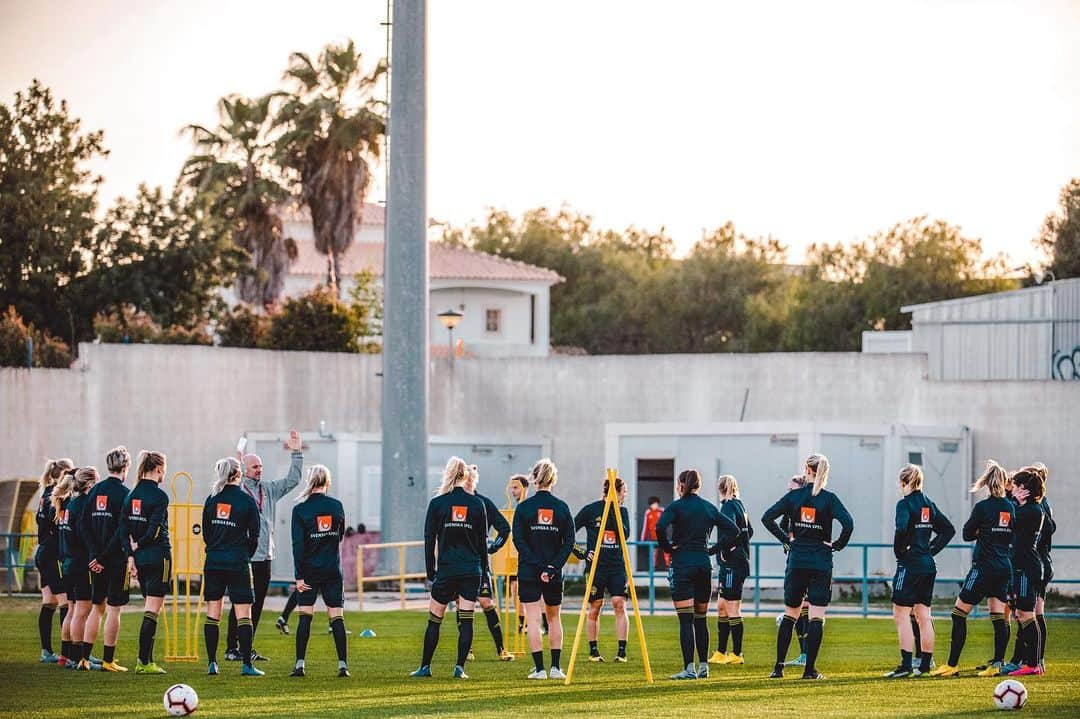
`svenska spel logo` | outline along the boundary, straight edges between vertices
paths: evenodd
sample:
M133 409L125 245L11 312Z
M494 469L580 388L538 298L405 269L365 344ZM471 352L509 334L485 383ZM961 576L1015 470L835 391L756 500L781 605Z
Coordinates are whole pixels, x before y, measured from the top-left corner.
M131 504L131 510L132 514L137 516L141 516L141 499L132 499Z
M816 508L812 507L800 507L800 521L804 523L814 523L816 519Z
M551 525L553 522L553 510L541 508L538 511L538 523L545 525Z
M332 515L321 515L317 517L317 527L319 532L327 532L331 530L332 524Z
M609 530L605 530L604 534L603 543L607 545L613 545L617 543L616 532Z
M926 523L931 522L931 512L929 507L922 507L921 510L921 522Z
M60 524L68 525L68 509L62 509L59 514L59 520Z
M1009 512L999 512L999 527L1008 527L1010 523L1011 515Z
M231 514L231 504L218 503L216 506L216 519L229 519Z
M108 497L104 495L100 495L96 497L96 511L106 511L108 503Z
M456 522L464 522L467 518L467 506L456 506L452 506L452 519Z

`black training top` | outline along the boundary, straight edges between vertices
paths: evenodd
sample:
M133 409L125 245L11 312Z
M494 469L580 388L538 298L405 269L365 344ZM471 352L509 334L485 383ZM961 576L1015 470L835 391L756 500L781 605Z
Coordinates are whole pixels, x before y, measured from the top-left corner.
M203 524L203 538L206 546L205 569L219 571L242 571L248 569L250 558L258 548L260 529L259 510L254 500L236 484L224 485L220 492L207 498L204 505L202 520Z
M83 569L88 563L88 551L79 529L86 504L86 497L82 495L73 495L61 501L60 509L57 518L58 541L59 555L61 559L71 559Z
M614 512L610 512L603 533L600 555L597 561L598 569L606 569L616 567L623 567L622 547L619 541L617 521ZM586 549L589 554L594 553L600 530L600 524L606 500L598 500L584 506L574 518L575 530L586 529ZM628 511L624 506L619 507L624 532L628 531L629 523L629 516Z
M339 549L339 545L345 530L345 515L342 502L323 493L313 493L302 502L295 505L292 512L292 547L294 562L294 577L312 585L314 581L335 580L342 577Z
M513 541L519 555L519 573L539 573L549 566L561 571L573 550L575 530L573 517L567 504L547 490L538 490L534 495L522 501L515 510L513 521Z
M500 550L510 538L511 530L510 524L492 500L485 496L477 493L475 496L482 500L484 504L489 530L494 529L496 533L496 538L488 544L488 553L493 554Z
M429 503L425 523L425 559L428 579L480 576L486 563L487 551L488 520L484 503L480 497L468 493L461 487L456 487L448 493L434 497ZM438 553L436 560L436 544Z
M121 527L121 520L124 502L129 491L118 477L111 476L102 481L97 482L86 496L87 504L81 520L80 533L87 546L89 558L104 563L108 561L123 560L130 552L126 536Z
M730 519L722 514L716 506L694 493L690 493L674 501L666 507L656 525L656 536L661 549L672 556L672 569L679 570L698 568L712 569L707 540L715 527L718 531L718 545L725 547L731 546L740 534L738 526Z
M973 559L974 566L989 571L1012 572L1011 552L1015 517L1013 504L1005 498L991 496L975 504L969 518L963 527L962 534L964 541L976 541Z
M955 528L948 519L922 491L914 491L897 502L895 516L894 551L898 564L914 574L931 574L936 572L935 556L946 547L956 533Z
M815 497L811 484L787 493L763 514L762 523L782 544L789 548L787 569L807 569L823 571L832 571L832 552L841 551L849 541L853 531L853 519L838 497L824 488ZM793 539L778 526L776 519L787 516ZM832 527L834 519L841 524L841 534L832 542ZM825 544L831 541L831 547Z
M1045 520L1045 513L1040 503L1029 501L1018 506L1015 512L1015 519L1013 543L1013 565L1015 570L1024 572L1033 579L1041 579L1043 568L1042 558L1039 552L1038 545Z
M40 556L46 560L59 558L59 541L57 525L55 521L55 514L51 499L55 485L50 485L44 488L35 516L37 528L37 538Z
M151 565L171 556L171 548L168 521L169 496L160 487L156 481L141 478L124 501L122 516L122 531L127 541L128 536L138 547L133 553L137 565Z
M1045 514L1045 519L1042 531L1039 538L1038 547L1043 566L1044 579L1048 579L1052 574L1052 559L1051 555L1052 547L1052 539L1053 535L1056 531L1056 523L1053 518L1052 510L1049 501L1044 497L1040 502Z
M745 574L749 574L750 546L750 540L753 535L753 529L744 505L739 498L733 498L720 502L720 512L739 528L739 535L729 547L719 547L720 561L723 566L735 569Z

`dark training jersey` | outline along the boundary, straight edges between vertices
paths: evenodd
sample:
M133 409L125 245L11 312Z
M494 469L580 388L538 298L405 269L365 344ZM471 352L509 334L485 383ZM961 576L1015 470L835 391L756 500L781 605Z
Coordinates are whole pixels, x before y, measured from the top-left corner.
M258 548L260 528L259 510L254 500L236 485L225 485L220 492L207 498L203 512L203 537L206 547L205 570L238 571L247 568L251 557Z
M171 556L171 548L168 521L169 497L155 481L141 478L124 501L122 516L122 531L126 539L130 538L138 548L133 550L132 554L139 566L154 564Z
M124 559L131 551L121 525L123 507L128 491L119 477L111 476L96 483L86 496L87 504L81 520L80 532L88 550L89 559L103 563Z
M623 567L622 546L619 541L617 521L614 512L610 512L603 533L600 554L596 561L599 569L606 569L610 567ZM586 542L586 550L591 553L595 551L598 538L600 534L600 524L606 500L598 500L584 506L578 513L574 519L575 531L585 528L587 537ZM624 533L629 528L629 516L628 511L624 506L619 507Z
M43 490L35 516L37 528L37 539L40 556L46 559L55 559L59 557L59 541L57 525L55 521L55 514L51 499L55 485L49 485Z
M736 570L744 574L749 574L750 540L753 535L753 529L744 505L739 498L732 498L721 502L720 508L721 514L731 520L739 528L739 534L729 547L719 547L720 553L720 562L725 566Z
M573 548L575 531L573 517L567 504L546 490L538 490L536 494L522 501L515 511L513 522L513 542L518 551L520 573L526 574L541 572L549 565L561 570L569 558Z
M976 541L973 559L974 565L988 571L1012 573L1011 551L1013 542L1013 530L1015 518L1013 504L1004 498L991 496L975 504L969 518L963 527L962 533L963 541Z
M72 559L77 565L81 562L84 567L88 562L88 552L79 530L81 526L83 512L86 505L86 497L82 495L74 495L61 501L60 508L57 514L58 546L60 559Z
M723 547L731 546L740 534L739 527L730 519L722 514L716 506L692 492L674 501L666 507L656 526L657 539L662 550L672 556L671 567L677 570L696 568L705 568L711 571L711 560L708 549L708 538L715 527L718 533L718 544Z
M483 500L475 495L469 494L460 486L447 493L435 497L429 502L425 523L425 556L428 579L481 576L487 559L488 520Z
M484 504L489 530L494 529L496 536L494 540L488 544L488 554L493 554L503 547L510 538L511 528L509 523L493 501L483 495L475 494Z
M956 534L955 528L948 519L922 491L914 491L897 502L895 516L894 552L899 566L906 568L912 574L936 574L935 556L944 549Z
M1042 579L1043 563L1038 549L1038 545L1045 520L1045 513L1040 503L1030 501L1018 506L1015 511L1015 520L1013 542L1013 565L1015 570L1022 571L1034 580Z
M840 500L834 493L823 488L815 497L812 484L789 492L765 512L761 520L766 529L789 549L787 564L788 569L804 569L832 571L832 553L843 549L849 541L853 531L853 519ZM778 526L776 519L787 516L792 538ZM841 533L836 540L832 541L832 527L834 520L841 524Z
M323 493L313 493L308 498L294 506L292 513L291 533L295 579L303 579L310 585L317 581L342 578L339 550L339 545L345 530L345 515L342 502Z
M1039 552L1042 559L1044 570L1044 580L1048 580L1053 573L1052 568L1052 559L1051 555L1052 547L1052 539L1053 535L1056 531L1056 522L1054 521L1051 506L1045 496L1040 502L1044 512L1045 518L1043 529L1040 535L1038 545Z

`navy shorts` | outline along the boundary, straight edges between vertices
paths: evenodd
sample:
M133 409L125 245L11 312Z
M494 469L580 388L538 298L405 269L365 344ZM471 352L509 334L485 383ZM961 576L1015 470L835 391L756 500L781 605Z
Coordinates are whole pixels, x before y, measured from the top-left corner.
M998 599L1004 602L1010 601L1011 575L1008 571L995 571L971 567L959 594L960 601L972 605L977 605L985 598L989 597Z
M65 592L64 584L61 575L60 561L56 556L50 555L40 551L40 546L38 550L35 554L35 565L39 574L39 584L42 589L47 589L54 594L60 594Z
M298 605L302 607L313 607L317 597L320 593L327 608L343 608L344 602L343 580L340 576L334 579L318 580L307 580L307 584L312 588L304 592L298 593Z
M1035 577L1023 570L1015 570L1013 577L1013 584L1015 609L1027 612L1033 612L1043 584L1040 577Z
M721 566L718 571L719 593L724 600L735 601L741 601L743 596L743 587L748 573L737 567Z
M911 607L917 605L931 606L932 602L936 573L912 573L906 567L898 566L893 582L892 603L897 606L906 607Z
M437 602L444 605L457 598L473 602L477 600L482 577L475 575L470 576L445 578L437 576L432 585L431 592L431 597Z
M831 599L831 588L832 574L830 570L821 570L802 568L793 568L787 570L784 583L784 601L786 608L801 607L804 597L813 606L828 606Z
M524 605L542 600L546 606L560 606L563 599L563 582L561 578L554 581L541 582L538 570L535 574L530 571L523 571L519 569L518 594L520 600Z
M87 560L66 558L61 562L61 569L63 585L69 602L82 601L90 601L92 597L91 588L91 571L87 568Z
M204 579L203 592L205 601L220 601L227 592L232 604L252 604L254 600L253 580L250 565L246 565L243 569L226 570L212 569L204 569Z
M130 577L126 557L107 561L102 563L104 568L99 572L91 574L91 600L93 604L97 605L107 602L108 606L119 607L127 605L130 597Z
M604 599L605 593L612 597L621 597L625 598L628 594L628 582L625 569L621 564L613 567L606 567L598 566L593 584L590 588L589 601L592 602Z
M171 589L171 560L168 556L158 561L145 564L137 564L136 568L140 587L144 597L165 597Z
M681 569L669 568L668 576L673 601L683 601L692 599L697 604L706 604L711 600L712 588L711 566Z

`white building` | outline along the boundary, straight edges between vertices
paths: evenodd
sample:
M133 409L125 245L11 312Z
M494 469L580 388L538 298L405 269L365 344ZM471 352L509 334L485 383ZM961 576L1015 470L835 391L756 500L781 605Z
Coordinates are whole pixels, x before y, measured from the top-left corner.
M548 356L550 349L550 288L563 280L555 271L483 253L434 242L429 244L430 340L433 352L446 354L450 335L437 317L439 313L452 309L463 314L453 336L460 353L478 356ZM310 216L305 207L282 212L284 234L296 242L298 253L285 280L283 295L289 297L300 295L325 282L327 274L327 258L315 249ZM341 258L342 296L353 287L353 276L366 268L381 282L384 258L385 209L381 205L368 204L364 206L362 222L354 243Z

